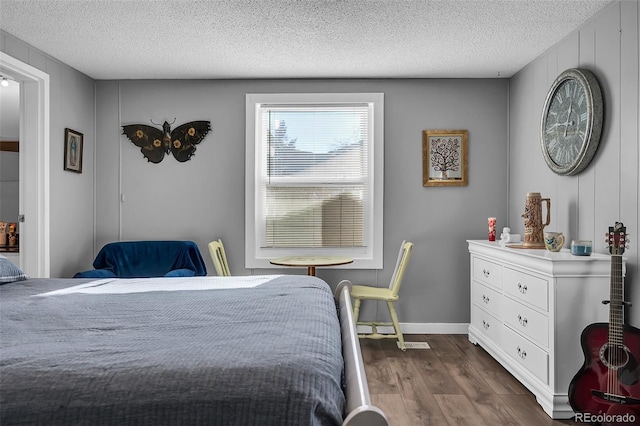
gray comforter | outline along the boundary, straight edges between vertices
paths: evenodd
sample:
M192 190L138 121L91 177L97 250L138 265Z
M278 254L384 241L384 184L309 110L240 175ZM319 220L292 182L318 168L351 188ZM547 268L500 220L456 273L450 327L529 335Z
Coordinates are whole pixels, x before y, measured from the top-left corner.
M333 425L342 423L345 400L342 388L343 365L339 322L330 289L323 280L307 276L282 276L255 288L225 289L198 291L157 291L127 294L71 294L43 297L33 295L78 284L90 280L29 280L0 286L0 424L165 425Z

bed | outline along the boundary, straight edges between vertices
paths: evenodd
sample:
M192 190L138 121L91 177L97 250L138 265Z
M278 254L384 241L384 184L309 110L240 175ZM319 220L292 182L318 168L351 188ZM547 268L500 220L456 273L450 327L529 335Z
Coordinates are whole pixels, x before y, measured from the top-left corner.
M388 425L381 410L371 404L352 314L348 286L339 286L333 295L325 282L315 277L296 275L271 276L122 279L32 279L0 285L0 425L22 424L197 425L322 425L369 426Z

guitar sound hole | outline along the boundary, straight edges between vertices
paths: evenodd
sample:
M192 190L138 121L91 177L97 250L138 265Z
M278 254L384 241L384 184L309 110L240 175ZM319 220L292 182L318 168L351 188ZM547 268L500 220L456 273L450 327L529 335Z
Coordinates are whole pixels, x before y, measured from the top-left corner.
M617 369L624 366L628 363L629 359L629 350L626 346L622 345L613 345L610 348L608 342L600 348L599 356L603 364L608 368Z

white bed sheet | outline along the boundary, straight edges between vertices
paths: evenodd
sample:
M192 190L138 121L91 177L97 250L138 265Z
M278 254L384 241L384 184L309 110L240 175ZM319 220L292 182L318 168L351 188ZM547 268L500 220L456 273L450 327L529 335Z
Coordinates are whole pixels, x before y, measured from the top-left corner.
M237 288L253 288L273 280L282 275L257 275L253 276L236 276L226 277L216 276L192 277L135 278L131 279L112 278L97 280L70 287L36 295L37 296L54 296L79 293L90 294L119 294L167 291L232 289Z

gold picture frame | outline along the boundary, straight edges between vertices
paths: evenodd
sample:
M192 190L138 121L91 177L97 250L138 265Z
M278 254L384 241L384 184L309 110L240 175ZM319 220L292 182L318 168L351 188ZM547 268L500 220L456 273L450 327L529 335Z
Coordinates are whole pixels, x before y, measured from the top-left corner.
M78 173L82 173L83 147L83 134L66 127L65 132L64 155L64 170L66 170Z
M423 186L466 186L468 182L468 130L423 130Z

